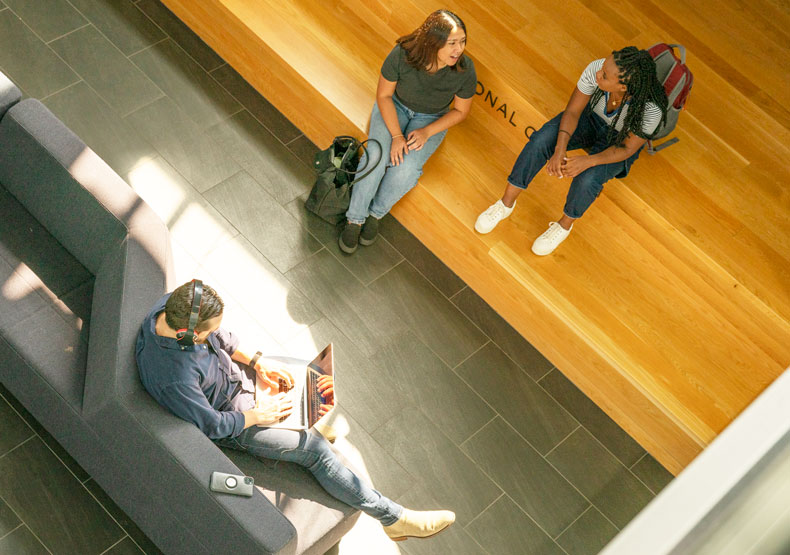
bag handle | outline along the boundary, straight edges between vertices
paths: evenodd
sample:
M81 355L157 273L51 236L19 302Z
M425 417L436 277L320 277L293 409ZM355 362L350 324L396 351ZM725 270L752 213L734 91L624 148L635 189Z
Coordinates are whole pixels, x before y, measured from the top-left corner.
M351 185L363 179L373 172L379 164L383 156L383 150L379 141L375 139L368 139L359 144L366 156L366 166L350 175L355 175L361 171L367 170L360 176L355 178L350 184ZM371 163L367 148L364 145L370 142L371 140L378 145L380 154L378 159L372 166Z
M341 160L340 166L336 169L345 173L348 175L352 175L357 172L352 172L343 168L350 157L353 156L362 144L355 137L349 136L338 136L333 141L333 145L339 141L347 140L350 143L345 152ZM363 152L367 152L363 146Z
M680 51L681 57L681 64L685 64L686 60L686 50L684 46L680 44L668 44L667 46L671 48L676 48Z
M383 151L380 142L375 139L368 139L362 142L357 141L354 137L345 135L336 137L333 142L340 140L349 140L351 144L344 154L341 163L341 167L335 169L344 173L349 176L355 176L361 172L366 172L360 176L353 180L350 184L355 183L368 175L377 167L381 160L383 155ZM361 147L366 158L366 165L362 168L354 171L342 169L343 163L347 161L347 157L352 155ZM372 166L368 150L365 145L372 141L372 142L379 146L380 154L379 158Z

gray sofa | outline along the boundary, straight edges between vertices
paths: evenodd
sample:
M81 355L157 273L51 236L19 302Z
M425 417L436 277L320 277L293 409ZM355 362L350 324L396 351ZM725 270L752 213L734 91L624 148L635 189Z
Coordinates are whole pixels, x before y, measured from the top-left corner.
M222 451L193 426L162 409L142 388L134 361L134 346L140 323L151 306L166 291L173 288L169 234L163 223L129 186L37 100L20 100L19 91L0 73L0 381L66 449L165 553L311 553L320 554L331 548L354 523L359 513L328 496L305 470L282 462L276 468L242 453ZM207 488L212 471L252 474L259 488L251 499L213 493Z

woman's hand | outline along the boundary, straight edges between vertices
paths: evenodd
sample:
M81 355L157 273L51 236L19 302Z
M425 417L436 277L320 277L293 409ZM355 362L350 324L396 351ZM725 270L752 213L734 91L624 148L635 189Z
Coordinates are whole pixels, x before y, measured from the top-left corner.
M565 157L562 167L562 175L573 178L592 166L589 156L585 155L583 156Z
M392 141L390 155L390 161L392 166L396 166L402 163L404 155L408 154L409 148L405 138L401 135L396 137Z
M564 169L563 165L566 157L566 152L560 149L556 149L554 155L549 160L546 167L547 173L551 176L555 176L561 178L564 176Z
M262 426L269 426L277 423L291 414L293 410L293 405L292 401L286 393L280 393L270 397L265 397L261 400L256 408L251 410L255 415L257 425Z
M407 138L407 144L410 150L418 150L422 149L425 144L430 137L429 133L427 132L426 128L421 128L411 131Z
M294 380L291 374L283 368L270 366L261 366L261 368L257 371L260 378L270 387L272 391L280 391L280 381L284 382L285 388L286 390L290 390L294 385Z

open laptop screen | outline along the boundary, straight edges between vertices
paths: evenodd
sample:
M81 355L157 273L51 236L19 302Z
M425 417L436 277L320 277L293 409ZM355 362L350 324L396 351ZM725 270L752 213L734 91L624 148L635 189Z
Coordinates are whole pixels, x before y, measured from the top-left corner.
M294 379L294 387L287 392L292 401L294 410L286 419L268 427L301 430L310 428L322 417L319 413L321 404L328 404L333 405L329 412L333 410L336 403L337 388L333 357L333 346L330 342L309 364L285 364L284 366L292 375ZM324 375L333 377L334 396L331 403L319 390L318 380ZM263 398L276 394L278 390L273 392L262 380L256 380L256 405Z

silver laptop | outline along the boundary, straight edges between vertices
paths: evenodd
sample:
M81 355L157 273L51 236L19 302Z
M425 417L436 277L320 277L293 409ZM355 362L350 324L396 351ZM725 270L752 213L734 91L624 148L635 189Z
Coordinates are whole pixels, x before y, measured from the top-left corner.
M333 361L333 346L330 342L307 366L301 365L285 365L286 369L293 375L294 385L287 393L293 404L294 410L289 416L278 423L267 427L300 430L310 429L320 418L319 411L321 404L327 404L325 399L318 389L318 378L324 375L333 376L334 392L333 406L327 414L332 412L337 402L337 385ZM262 380L256 380L256 405L265 397L274 395L279 392L272 392L267 385L261 384Z

